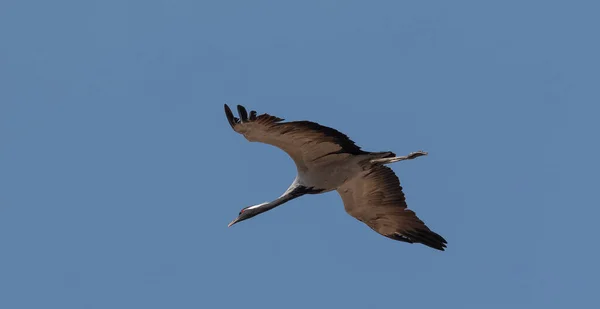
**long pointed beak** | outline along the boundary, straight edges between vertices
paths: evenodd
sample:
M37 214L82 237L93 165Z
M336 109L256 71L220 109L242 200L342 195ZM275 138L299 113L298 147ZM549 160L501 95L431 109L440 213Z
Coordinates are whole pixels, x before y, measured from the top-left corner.
M235 219L228 224L228 227L230 227L236 223L238 222L238 218Z

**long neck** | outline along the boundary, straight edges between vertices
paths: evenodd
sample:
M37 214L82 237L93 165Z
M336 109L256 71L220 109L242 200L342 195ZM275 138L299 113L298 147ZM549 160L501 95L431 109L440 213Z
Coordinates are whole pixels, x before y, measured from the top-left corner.
M296 186L289 189L281 196L273 201L261 204L251 207L255 210L257 214L270 210L287 202L291 200L299 197L307 193L306 187L300 186Z

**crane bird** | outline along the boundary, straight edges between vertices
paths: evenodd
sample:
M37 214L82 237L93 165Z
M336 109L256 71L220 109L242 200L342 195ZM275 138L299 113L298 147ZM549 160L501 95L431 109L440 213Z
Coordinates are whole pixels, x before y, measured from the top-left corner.
M248 141L266 143L282 149L291 157L297 167L297 175L293 182L283 194L275 200L243 208L236 219L229 223L229 227L239 222L246 220L306 194L317 194L337 190L342 199L346 212L380 234L392 239L408 243L420 243L443 252L447 242L443 237L432 231L416 216L415 212L408 209L399 179L391 169L384 165L400 161L413 159L428 153L421 151L411 153L406 156L397 156L392 152L365 152L344 134L332 128L308 121L283 122L283 119L267 114L257 115L256 111L248 112L242 105L237 106L239 118L235 117L226 103L224 107L227 119L234 131L243 135Z

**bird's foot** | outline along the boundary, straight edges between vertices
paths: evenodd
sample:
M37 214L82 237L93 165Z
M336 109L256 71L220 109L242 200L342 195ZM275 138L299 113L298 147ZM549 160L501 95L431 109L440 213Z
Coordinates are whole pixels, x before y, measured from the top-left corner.
M425 156L429 154L428 153L420 150L420 151L413 152L407 155L406 158L409 159L414 159L421 156Z

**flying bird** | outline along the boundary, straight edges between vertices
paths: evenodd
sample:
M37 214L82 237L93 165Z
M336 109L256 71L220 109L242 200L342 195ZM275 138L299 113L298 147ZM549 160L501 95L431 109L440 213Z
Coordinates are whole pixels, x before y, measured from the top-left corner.
M278 198L272 201L243 208L229 226L253 217L306 194L318 194L336 190L342 199L346 212L378 233L389 238L406 243L420 243L443 252L447 243L443 237L432 231L419 219L413 211L408 209L399 179L391 169L384 165L404 160L409 160L428 154L422 150L403 156L397 156L392 152L365 152L344 134L332 128L308 121L283 122L283 119L267 114L257 115L256 111L248 112L242 105L237 106L239 118L235 117L230 108L225 103L224 108L227 119L234 131L241 134L250 142L259 142L272 145L285 151L293 160L297 169L296 178L286 191Z

